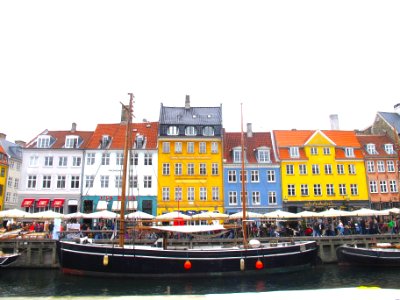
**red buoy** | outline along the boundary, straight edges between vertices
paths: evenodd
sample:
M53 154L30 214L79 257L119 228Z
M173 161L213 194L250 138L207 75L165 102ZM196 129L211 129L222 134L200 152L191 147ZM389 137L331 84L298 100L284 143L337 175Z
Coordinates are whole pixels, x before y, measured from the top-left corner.
M184 264L184 269L186 270L190 270L192 266L191 262L188 260L186 260Z
M264 263L260 260L257 260L255 265L256 269L260 270L261 269L264 267L263 264Z

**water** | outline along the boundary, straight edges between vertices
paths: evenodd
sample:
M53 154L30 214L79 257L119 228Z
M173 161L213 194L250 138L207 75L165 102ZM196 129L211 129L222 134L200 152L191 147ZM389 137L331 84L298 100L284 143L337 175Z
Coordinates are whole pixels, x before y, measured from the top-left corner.
M13 269L0 269L0 297L24 297L33 296L37 297L52 296L123 296L156 295L198 295L228 293L261 292L284 290L297 290L370 286L394 289L399 287L398 280L400 273L400 269L377 269L331 265L321 265L305 271L286 274L277 274L259 277L215 278L211 280L197 279L149 279L143 280L128 278L124 279L79 277L62 274L59 270Z

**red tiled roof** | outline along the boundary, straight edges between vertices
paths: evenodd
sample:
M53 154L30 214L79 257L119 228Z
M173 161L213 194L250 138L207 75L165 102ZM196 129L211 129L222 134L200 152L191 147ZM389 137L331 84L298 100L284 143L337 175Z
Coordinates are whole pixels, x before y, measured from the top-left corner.
M394 149L395 150L395 144L391 138L389 136L385 135L357 135L357 138L362 146L362 151L364 156L367 157L397 157L397 155L396 150L393 154L389 154L385 152L384 147L385 144L392 144ZM366 145L368 144L375 144L376 152L377 150L378 154L369 154L366 150Z
M74 135L78 136L82 138L83 142L80 146L79 149L84 149L87 145L93 133L93 131L46 131L36 136L31 142L27 143L26 148L36 148L36 143L37 137L44 134L52 137L55 139L55 143L51 145L51 148L54 149L64 148L66 136L73 135Z

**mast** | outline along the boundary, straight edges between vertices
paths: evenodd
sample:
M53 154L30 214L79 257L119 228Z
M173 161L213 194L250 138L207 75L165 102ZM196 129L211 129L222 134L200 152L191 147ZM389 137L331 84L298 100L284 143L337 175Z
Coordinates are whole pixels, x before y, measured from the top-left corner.
M243 105L241 102L241 170L242 174L241 178L242 182L242 208L243 212L242 221L243 240L243 244L244 248L247 248L247 227L246 220L247 222L246 209L246 198L245 193L246 195L245 176L245 151L244 142L243 121Z
M121 201L120 219L119 242L119 247L123 247L125 243L124 236L125 238L125 214L126 192L127 180L128 158L129 150L131 143L131 128L133 108L133 100L134 96L132 93L128 93L130 96L129 108L124 105L123 104L123 108L127 110L127 120L126 125L125 140L123 156L122 184Z

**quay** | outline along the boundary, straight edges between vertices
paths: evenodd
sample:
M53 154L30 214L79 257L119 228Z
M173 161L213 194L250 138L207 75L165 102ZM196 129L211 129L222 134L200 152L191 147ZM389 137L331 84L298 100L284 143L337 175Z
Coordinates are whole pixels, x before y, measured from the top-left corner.
M17 268L59 268L56 245L56 241L51 239L6 239L0 241L0 250L6 253L15 252L21 253L21 257L10 267ZM313 237L309 236L289 237L280 237L256 238L262 242L290 242L294 240L316 240L319 247L319 257L322 263L337 263L336 250L337 247L344 244L356 244L359 246L366 246L376 243L392 243L400 241L400 236L397 234L371 234L369 235L351 235L331 236ZM168 239L168 246L191 246L212 244L229 245L241 243L242 239L222 238L221 239L203 240L180 240ZM154 239L139 239L134 242L140 244L155 244ZM102 240L102 242L111 242L108 240Z

